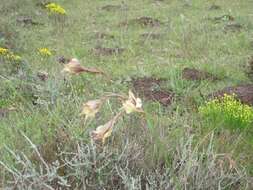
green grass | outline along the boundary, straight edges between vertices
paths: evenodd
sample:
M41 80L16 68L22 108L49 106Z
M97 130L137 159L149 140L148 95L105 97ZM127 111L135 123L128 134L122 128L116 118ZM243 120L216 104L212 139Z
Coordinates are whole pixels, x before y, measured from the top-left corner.
M55 144L56 139L60 139L64 159L69 158L64 150L77 153L76 145L80 145L80 162L87 162L87 168L75 165L78 160L72 160L73 167L65 171L77 176L76 183L83 185L82 177L86 177L92 186L87 186L88 189L111 189L114 185L120 189L139 189L145 185L151 189L166 189L168 184L175 189L247 189L251 188L247 182L253 177L252 144L249 142L253 134L252 129L247 133L231 132L224 127L218 130L208 128L196 109L206 101L205 95L228 86L250 83L252 79L247 76L248 57L252 56L252 37L253 33L252 10L253 4L251 0L226 0L222 1L184 0L160 1L146 0L126 1L127 10L106 11L101 9L104 5L119 5L120 1L110 0L106 1L82 0L56 0L66 11L66 17L48 15L47 10L36 5L40 0L2 0L0 6L0 47L6 47L21 57L23 61L18 65L0 59L0 109L15 107L16 111L11 111L7 117L0 117L0 160L18 169L22 168L6 150L6 146L18 154L24 153L30 159L35 152L21 133L23 132L31 141L39 147L49 143ZM128 78L151 76L167 79L161 84L164 89L171 90L177 95L171 106L163 107L159 103L144 100L143 106L146 113L145 119L137 115L125 116L118 122L112 135L106 142L105 148L97 147L90 142L89 132L110 119L120 105L115 102L107 102L97 117L84 128L84 120L79 116L83 102L101 97L107 92L126 93L133 88ZM63 66L56 61L61 56L68 58L78 58L83 66L99 68L111 76L113 82L106 81L104 77L85 74L65 78L61 73ZM188 81L183 79L181 72L184 67L192 67L212 73L220 79L216 81ZM145 27L137 25L119 26L121 23L142 16L146 16L158 19L163 23L160 27ZM115 47L126 48L122 54L107 56L96 56L91 50L97 46L115 48ZM228 14L235 18L235 22L240 24L244 27L238 32L226 31L224 28L230 21L222 20L216 23L213 18ZM21 16L28 16L42 25L23 25L15 20ZM7 181L12 179L6 170L0 166L1 184L6 187ZM36 75L38 71L46 71L49 75L49 79L43 83ZM144 38L139 35L145 33L161 33L161 39ZM46 47L52 51L52 56L44 57L38 53L38 49ZM96 39L96 32L114 35L114 38ZM68 134L70 140L64 141L58 133L63 130ZM237 167L230 169L228 157L235 161ZM90 174L93 160L97 161L97 170ZM209 10L211 4L218 4L222 9ZM219 168L219 162L223 162L223 169ZM214 181L208 184L203 181ZM115 174L115 181L111 180Z

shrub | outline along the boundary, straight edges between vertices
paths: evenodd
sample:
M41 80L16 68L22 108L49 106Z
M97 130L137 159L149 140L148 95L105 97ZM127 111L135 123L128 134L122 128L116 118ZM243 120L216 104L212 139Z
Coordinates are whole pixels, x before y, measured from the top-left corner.
M235 95L226 95L225 93L224 97L220 98L221 99L216 98L208 102L204 105L199 108L199 111L204 118L208 119L213 124L221 123L225 126L234 129L244 129L248 127L252 124L253 118L253 108L247 105L243 104L238 100L236 100Z

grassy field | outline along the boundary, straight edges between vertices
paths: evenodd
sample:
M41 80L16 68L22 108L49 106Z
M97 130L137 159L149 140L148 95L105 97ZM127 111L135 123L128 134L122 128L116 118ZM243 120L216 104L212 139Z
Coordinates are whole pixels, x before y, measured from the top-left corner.
M253 138L252 120L245 124L233 116L225 109L219 112L212 107L211 113L215 115L215 119L208 114L200 113L199 108L205 106L211 94L228 87L242 103L234 104L239 113L252 112L253 98L253 25L252 0L212 0L208 1L198 0L143 0L115 1L77 0L73 1L59 0L54 1L66 10L66 14L59 14L49 11L46 7L48 2L41 0L0 0L0 48L7 49L8 53L0 52L0 189L139 189L253 189ZM136 112L129 114L123 112L122 103L115 98L106 99L103 106L94 118L85 118L81 115L83 103L112 94L127 97L129 89L141 99L144 114ZM112 133L103 143L95 141L92 135L97 127L107 122L119 112L123 113L113 128ZM71 58L77 58L82 66L103 71L106 75L83 73L72 75L61 72ZM40 48L47 48L51 53L40 53Z

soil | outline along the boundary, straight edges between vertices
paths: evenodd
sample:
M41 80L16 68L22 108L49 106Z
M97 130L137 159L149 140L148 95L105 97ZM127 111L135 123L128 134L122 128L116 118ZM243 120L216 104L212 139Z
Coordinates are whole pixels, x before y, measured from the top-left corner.
M174 96L174 93L170 91L167 91L160 89L160 83L165 80L164 79L160 79L149 77L150 78L146 77L142 78L137 78L132 80L133 86L136 92L141 96L147 99L147 100L156 101L163 105L163 106L167 106L171 104Z
M198 70L193 68L184 68L182 72L182 75L183 79L188 80L196 81L197 80L217 80L218 78L211 74L207 72Z
M121 23L120 26L138 25L145 27L158 27L162 25L162 23L157 19L156 19L149 17L143 16L145 17L141 17L137 18L127 21Z
M17 18L16 21L24 26L31 25L42 25L42 23L36 22L30 17L26 16L21 16Z
M126 50L123 48L112 48L98 47L94 47L96 48L92 49L92 51L95 55L102 56L107 56L120 54L124 52Z
M37 73L37 77L42 81L46 81L48 78L48 73L44 71L40 71Z
M242 102L243 103L253 106L253 84L244 84L246 85L241 85L229 87L227 87L223 89L213 93L209 95L210 98L215 97L220 97L224 96L224 94L232 95L235 94L236 98Z
M224 28L225 32L230 32L228 31L233 32L238 32L242 30L243 26L241 24L235 23L231 23L226 25L225 26Z

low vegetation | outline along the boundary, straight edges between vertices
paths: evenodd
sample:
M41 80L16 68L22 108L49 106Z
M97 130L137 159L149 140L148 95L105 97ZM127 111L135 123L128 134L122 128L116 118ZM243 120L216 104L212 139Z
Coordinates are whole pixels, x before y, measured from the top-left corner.
M252 52L253 46L252 0L227 0L221 1L183 0L179 1L153 0L120 1L58 0L53 1L39 0L1 0L0 35L0 189L57 190L64 189L118 189L140 190L157 189L212 189L229 189L233 190L253 188L253 86L252 82L253 64Z

